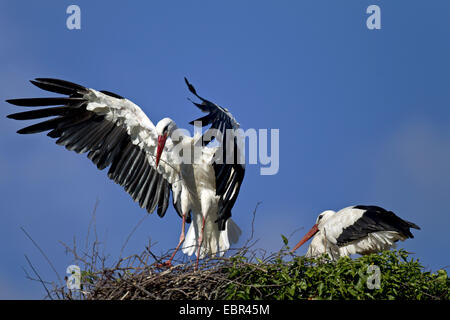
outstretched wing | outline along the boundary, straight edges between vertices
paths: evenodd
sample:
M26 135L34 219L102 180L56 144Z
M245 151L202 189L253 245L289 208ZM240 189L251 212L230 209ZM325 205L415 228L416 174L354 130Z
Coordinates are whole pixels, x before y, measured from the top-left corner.
M209 101L198 95L195 89L186 78L184 78L190 92L202 101L202 103L191 102L195 105L202 111L209 114L205 116L190 122L190 125L200 121L202 127L210 125L210 127L203 137L208 137L213 130L218 130L222 136L220 140L221 145L217 152L221 152L221 154L216 154L214 158L222 160L213 162L216 181L216 195L220 196L218 219L217 219L219 230L224 230L226 221L231 215L231 211L237 198L245 173L245 165L239 161L241 157L240 143L238 143L238 136L233 135L233 140L228 144L228 139L229 130L238 130L240 125L228 110ZM208 139L203 139L203 145L207 144L212 140Z
M170 163L170 152L163 152L160 164L156 170L154 154L157 146L157 135L155 126L138 106L126 99L116 94L106 91L97 91L63 80L44 78L38 78L31 82L39 88L68 96L62 97L14 99L6 101L14 105L28 107L49 106L53 107L11 114L7 117L18 120L38 119L52 117L50 120L46 120L19 130L19 134L28 134L49 131L47 135L52 138L57 138L56 143L78 153L88 153L88 157L101 171L109 166L108 177L123 187L141 207L151 213L157 208L158 215L162 217L168 208L171 186L178 178L178 172Z

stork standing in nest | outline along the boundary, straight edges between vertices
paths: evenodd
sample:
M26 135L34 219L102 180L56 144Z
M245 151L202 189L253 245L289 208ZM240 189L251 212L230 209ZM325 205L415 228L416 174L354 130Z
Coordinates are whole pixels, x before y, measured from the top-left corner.
M87 153L88 158L101 170L109 167L108 177L123 187L139 205L150 213L156 210L160 218L164 216L168 208L170 195L175 209L182 219L181 233L178 244L172 255L163 265L169 266L179 248L183 243L182 251L188 255L196 254L197 260L208 255L222 254L230 248L230 244L236 243L241 233L239 228L230 217L244 177L245 166L238 161L223 161L230 158L228 153L232 152L236 160L241 152L237 138L226 139L228 131L238 129L239 125L229 111L199 96L193 86L185 79L188 89L202 102L193 104L208 115L194 121L201 122L201 127L210 126L207 132L212 139L204 139L205 135L197 134L193 137L181 134L173 120L169 118L162 119L155 126L142 110L131 101L111 92L94 90L68 81L46 78L38 78L30 82L43 90L65 95L64 97L14 99L6 101L17 106L32 107L51 106L46 108L11 114L8 118L23 120L52 118L19 130L18 134L30 134L49 131L47 135L56 139L57 144L77 153ZM208 143L215 138L219 143L214 146ZM190 157L185 155L199 147L201 152L192 152ZM185 223L191 223L189 230L185 234ZM184 155L180 162L180 149Z
M400 240L402 241L414 237L409 228L420 229L420 227L413 223L402 219L392 212L377 206L369 206L359 205L345 208L337 212L330 210L322 212L318 217L315 224L311 229L292 250L293 253L301 246L311 238L314 237L306 253L306 257L316 257L327 253L333 261L342 256L348 256L352 254L369 254L387 250L395 246L395 243Z

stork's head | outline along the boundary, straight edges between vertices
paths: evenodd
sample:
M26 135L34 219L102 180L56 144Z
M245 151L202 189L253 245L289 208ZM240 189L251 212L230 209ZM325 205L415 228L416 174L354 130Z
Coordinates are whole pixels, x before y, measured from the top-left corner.
M156 167L158 167L159 161L168 137L171 137L172 133L177 129L177 127L175 123L172 119L168 118L163 118L165 119L160 120L157 125L156 127L156 131L158 135L158 141L156 157Z
M293 253L296 250L306 242L312 237L320 230L322 229L327 220L331 218L336 212L331 210L327 210L319 214L319 215L316 221L316 223L310 230L300 241L292 250Z
M327 220L333 216L336 212L331 210L327 210L325 211L324 211L320 214L319 215L316 221L316 224L319 230L322 229L323 226Z

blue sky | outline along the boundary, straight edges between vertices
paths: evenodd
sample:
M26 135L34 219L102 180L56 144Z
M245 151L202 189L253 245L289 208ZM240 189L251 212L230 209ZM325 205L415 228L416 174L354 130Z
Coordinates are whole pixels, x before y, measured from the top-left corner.
M189 128L188 123L201 114L186 98L190 96L182 79L187 76L201 95L229 109L244 128L280 129L280 171L274 176L261 176L259 165L248 166L243 186L233 212L233 218L243 229L242 245L250 235L253 209L258 201L262 201L257 213L255 228L256 247L273 252L282 246L280 234L288 235L298 228L291 241L295 244L323 210L337 209L356 204L380 205L421 226L421 231L414 231L415 238L400 244L431 270L449 265L450 246L447 236L450 219L448 201L450 190L450 79L450 2L446 1L310 1L156 1L125 3L121 1L39 1L1 1L0 6L0 29L1 49L0 97L2 101L12 98L46 96L43 92L29 84L28 80L38 77L62 78L101 90L116 92L140 105L154 123L166 116L173 118L179 126ZM98 234L112 258L117 257L126 238L145 213L121 188L106 177L106 171L98 171L87 158L65 150L44 135L22 136L14 133L26 124L5 118L19 109L3 102L0 114L0 298L39 299L45 295L41 285L25 279L22 267L28 268L24 255L28 256L45 279L55 280L55 276L40 254L19 228L24 227L40 245L62 276L72 260L58 241L71 243L74 237L84 243L96 198L99 202L96 217ZM151 238L156 254L176 246L180 230L180 220L171 207L163 220L156 215L149 216L129 241L125 254L140 253ZM367 30L365 9L373 3L381 7L381 30ZM81 30L67 30L66 9L72 3L81 7ZM306 247L297 252L304 255Z

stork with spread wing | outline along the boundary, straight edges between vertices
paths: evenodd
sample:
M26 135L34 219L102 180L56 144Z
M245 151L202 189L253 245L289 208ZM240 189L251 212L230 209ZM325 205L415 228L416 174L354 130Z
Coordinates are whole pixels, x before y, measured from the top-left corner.
M196 254L197 260L208 255L222 254L229 249L230 245L237 242L241 232L230 216L244 177L245 167L237 161L215 161L227 158L227 152L240 153L239 145L234 137L231 141L232 151L226 138L227 132L238 129L239 125L228 110L200 97L193 86L185 79L188 89L202 102L194 104L207 115L197 120L204 126L210 126L209 130L217 131L222 136L217 146L210 146L199 133L192 137L180 134L174 121L169 118L162 119L155 126L142 110L131 101L116 94L106 91L99 91L66 81L48 78L38 78L30 82L43 90L65 95L64 97L14 99L6 101L16 106L33 107L51 106L51 107L11 114L8 118L22 120L52 118L19 130L18 134L29 134L49 131L47 136L57 139L55 143L78 153L87 153L89 159L101 170L109 167L108 177L123 187L139 205L150 213L156 210L160 217L164 216L168 208L171 192L173 205L182 219L181 233L178 245L165 265L170 265L176 253L183 243L182 251L189 255ZM200 145L201 154L193 152L190 161L179 161L179 150L193 150ZM185 223L192 224L185 235Z

